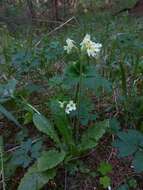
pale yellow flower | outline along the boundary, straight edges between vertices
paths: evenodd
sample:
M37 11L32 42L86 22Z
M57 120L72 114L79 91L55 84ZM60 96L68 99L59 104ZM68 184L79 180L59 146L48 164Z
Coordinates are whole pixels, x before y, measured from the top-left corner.
M95 57L99 54L100 50L101 52L102 44L93 42L92 40L91 42L91 38L89 34L86 34L86 35L80 45L81 45L81 49L82 51L86 51L89 57Z
M72 49L75 48L76 48L75 43L72 39L68 38L66 41L66 44L68 45L64 46L64 50L67 51L68 54L71 53Z
M65 111L67 114L71 114L69 113L76 110L76 104L72 101L74 100L70 100L68 104L66 106Z
M63 102L59 101L58 102L60 106L60 108L64 108L64 106L66 102L64 100Z

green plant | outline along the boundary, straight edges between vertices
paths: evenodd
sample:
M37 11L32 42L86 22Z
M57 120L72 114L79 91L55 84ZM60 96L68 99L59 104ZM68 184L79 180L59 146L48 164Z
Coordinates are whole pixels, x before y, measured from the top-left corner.
M111 180L109 176L107 175L112 171L112 167L109 163L103 162L101 162L98 168L98 171L100 176L99 181L100 183L104 188L108 188L111 184Z
M19 182L19 169L21 174L27 173L23 179L19 188L32 189L40 188L50 181L49 186L51 185L51 179L56 176L55 180L58 189L64 190L64 176L69 186L71 178L73 183L80 182L83 175L88 186L93 185L98 181L96 185L103 189L112 183L108 172L110 168L107 163L101 162L99 171L92 171L93 162L97 162L98 158L94 157L94 151L90 153L91 148L94 148L98 144L95 134L99 132L105 133L104 125L108 125L105 120L109 117L109 133L100 143L100 145L104 144L102 151L107 155L111 141L117 135L119 155L125 152L129 159L120 159L127 161L127 165L133 160L131 165L132 169L131 175L135 177L140 185L136 186L135 180L123 179L120 189L133 189L142 188L139 178L142 174L137 174L133 171L133 167L142 168L142 148L139 143L133 143L128 133L122 140L118 136L122 129L124 133L128 132L128 128L143 131L143 119L142 115L143 111L143 76L143 67L142 54L143 50L142 23L142 19L131 16L126 13L117 17L113 17L111 11L106 10L105 0L77 1L80 5L79 10L64 27L56 27L56 31L53 36L46 31L61 24L61 20L54 22L44 18L49 11L42 14L44 9L47 10L51 5L47 2L34 3L37 13L36 23L34 19L31 30L27 24L22 27L23 31L18 30L23 24L23 18L19 28L10 17L23 16L23 9L25 9L25 2L19 1L12 3L6 2L3 0L1 4L8 8L5 16L11 16L0 23L0 89L0 113L2 116L0 123L0 131L4 139L3 156L4 173L6 184L6 189L16 189ZM46 160L40 159L45 163L53 153L54 154L51 165L55 168L44 171L39 171L38 159L42 156L46 156ZM101 49L90 38L86 36L87 47L82 49L79 41L86 31L93 35L93 40L102 42L103 46ZM136 0L128 0L118 3L111 1L113 10L132 6ZM70 51L68 55L61 45L66 36L76 39L76 43L72 40L66 41L72 45L70 50L66 43L66 49ZM72 111L67 110L70 114L64 112L71 99L77 108ZM100 52L94 57L95 51L89 51L91 46L95 50L95 45ZM39 137L43 140L42 147L35 143ZM33 121L37 125L41 132L33 129ZM15 128L10 122L14 123L18 126L22 124L21 128ZM95 151L100 158L101 149ZM55 160L55 155L59 155L61 159ZM123 170L123 175L128 176L128 172ZM117 182L113 181L113 186L117 187ZM11 29L16 29L15 33L11 33ZM72 189L82 189L76 186ZM12 87L16 80L16 87ZM133 153L129 152L137 147ZM113 173L117 174L113 167ZM117 119L112 120L112 116ZM111 158L115 155L111 153ZM41 128L40 125L46 126ZM93 154L93 158L89 157ZM61 180L59 184L59 176Z
M47 119L39 113L35 113L33 117L33 120L35 125L39 130L47 135L57 144L54 145L58 148L56 149L52 149L48 151L43 152L41 157L37 159L37 161L35 166L34 175L37 171L37 175L40 175L42 180L43 172L49 172L47 173L49 177L49 174L50 170L55 170L55 167L60 164L65 163L70 163L73 159L77 159L88 150L95 147L97 145L98 141L102 136L105 132L108 127L108 121L101 122L96 124L84 132L79 143L76 145L74 141L70 131L69 132L68 126L65 119L64 118L60 118L56 126L57 127L61 127L56 129L58 129L60 134L62 135L62 139L61 140L54 128L53 124L50 123L48 119ZM25 189L25 183L28 183L29 178L28 177L24 177L21 182L20 187L19 185L19 190L24 189ZM29 176L29 172L28 174L25 174L25 176Z
M129 178L131 179L127 179L129 180L127 181L130 188L135 188L133 189L137 188L137 183L136 179L132 178Z
M1 95L0 100L0 113L4 115L8 119L13 122L18 126L21 126L17 119L13 116L13 114L6 109L4 105L4 104L12 99L14 99L14 92L16 87L17 81L15 79L11 79L13 80L10 80L5 83L0 85L0 97Z
M110 186L111 182L111 181L110 177L106 176L100 177L100 180L99 181L101 185L105 188L108 188Z
M123 190L136 189L137 187L137 181L133 178L129 178L131 179L127 179L126 181L127 182L121 185L119 185L121 186L116 189L118 190Z
M119 156L122 157L132 156L133 158L132 165L134 168L136 172L142 172L143 170L143 137L142 133L139 132L139 131L131 129L128 129L126 132L122 131L117 133L117 137L119 137L114 141L113 146L117 148L118 148L119 152Z
M11 161L10 159L11 164L17 167L17 166L21 166L25 168L27 167L35 160L40 156L40 152L41 152L42 145L41 141L38 141L34 143L33 144L31 139L27 139L27 140L23 142L20 144L20 148L14 151L12 154Z
M109 121L108 119L101 121L95 122L95 118L90 118L92 110L92 106L90 107L91 109L87 110L86 114L83 115L82 105L84 96L89 96L89 92L94 91L99 91L106 88L106 87L110 89L110 83L100 76L95 70L95 66L92 66L89 61L91 56L93 58L97 58L102 44L92 42L89 35L86 35L82 43L80 44L81 48L76 47L74 41L70 39L67 39L67 46L63 47L67 51L68 57L71 56L71 59L76 59L76 62L73 60L65 69L63 76L60 83L59 87L63 93L62 95L62 99L53 98L50 103L51 113L50 118L47 118L32 106L25 102L26 106L33 110L33 122L37 129L42 132L51 139L54 143L55 147L43 152L36 162L28 171L25 175L20 184L18 190L24 190L28 182L30 177L36 173L36 177L42 179L45 183L44 178L47 172L47 181L53 177L53 173L59 165L67 165L74 160L79 159L81 155L85 154L91 149L96 147L100 138L104 135L106 131L109 127ZM86 125L91 121L93 121L92 125L86 129L80 132L80 128L84 118L87 120ZM107 176L100 180L102 180L104 186L107 185ZM44 183L43 184L36 178L38 184L37 188L40 189ZM69 95L72 91L74 101L69 99ZM35 185L32 190L36 189Z
M110 164L103 161L104 162L101 162L98 168L98 171L101 173L99 174L105 175L109 174L112 170L112 166Z

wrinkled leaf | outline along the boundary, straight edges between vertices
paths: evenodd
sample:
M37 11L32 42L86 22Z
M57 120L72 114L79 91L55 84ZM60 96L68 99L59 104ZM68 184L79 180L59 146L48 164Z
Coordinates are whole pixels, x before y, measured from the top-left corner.
M65 152L60 152L56 150L52 149L54 150L46 151L48 152L43 152L42 156L38 159L38 164L37 164L39 172L40 171L45 171L51 169L55 167L63 161L65 157Z
M126 132L119 132L117 133L118 139L115 140L113 144L113 146L119 149L119 155L120 157L124 157L134 154L138 149L140 144L143 140L143 136L139 131L131 129L130 129Z
M60 141L54 128L50 123L47 118L46 119L43 115L36 113L33 115L33 121L37 129L42 132L48 135L54 142L59 143L60 143Z
M100 184L103 185L104 188L108 188L109 187L111 183L111 179L107 176L103 176L105 177L100 177Z
M68 120L66 116L62 114L59 115L54 117L56 118L54 118L56 126L59 132L63 139L65 145L68 145L68 149L69 148L72 150L73 145L74 147L74 142L73 138L72 129L69 125L69 124Z
M104 135L106 131L109 126L109 121L107 120L100 122L97 123L93 126L87 129L84 133L81 138L80 150L83 151L93 148L98 144L98 142L103 135Z
M98 168L98 171L103 175L107 175L108 174L112 171L112 167L111 164L105 162L101 162Z
M119 157L126 157L133 154L137 149L138 147L132 144L130 144L126 142L126 143L121 141L118 139L114 141L113 146L119 149L119 155L118 153Z
M34 165L30 167L28 171L24 176L21 181L19 185L18 190L40 190L44 185L48 183L49 180L54 178L55 174L55 170L50 170L46 172L39 172L36 165Z

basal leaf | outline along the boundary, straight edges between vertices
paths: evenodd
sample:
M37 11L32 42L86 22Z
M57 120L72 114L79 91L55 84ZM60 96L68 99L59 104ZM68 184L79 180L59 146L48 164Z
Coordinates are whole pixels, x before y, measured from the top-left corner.
M98 142L103 135L104 135L106 131L109 126L109 122L110 121L107 120L97 123L93 126L87 129L84 133L81 138L80 150L82 151L86 151L87 150L95 147L98 143Z
M55 170L50 170L46 172L39 172L36 164L34 164L34 165L30 167L28 171L24 176L21 181L18 187L18 190L40 190L44 185L48 183L49 180L54 178L55 174Z
M74 147L74 142L73 138L72 129L69 125L69 124L68 120L66 116L62 114L59 115L54 117L56 118L54 118L56 126L59 132L63 139L65 145L68 145L68 149L69 148L72 150L73 145Z
M48 120L47 118L42 115L38 113L35 113L33 116L33 121L37 129L42 132L46 134L55 142L59 144L60 142L60 141L56 132L54 128Z
M54 149L46 152L43 152L42 156L38 159L38 164L37 164L39 172L40 171L45 171L51 169L55 167L63 161L65 157L65 152L60 152Z

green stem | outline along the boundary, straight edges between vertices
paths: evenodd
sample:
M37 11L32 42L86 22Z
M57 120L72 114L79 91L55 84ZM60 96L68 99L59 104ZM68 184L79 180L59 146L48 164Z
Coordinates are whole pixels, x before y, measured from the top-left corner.
M82 59L80 62L80 76L79 81L78 96L78 121L76 127L76 142L78 142L79 135L80 123L80 114L81 100L82 86Z
M120 65L121 77L122 77L121 81L122 79L122 88L123 94L126 98L127 96L127 89L126 78L126 74L124 66L122 59L119 63Z
M135 62L134 66L133 75L133 79L135 79L135 77L136 77L139 65L139 58L138 55L135 59L134 57L135 61L132 62Z

